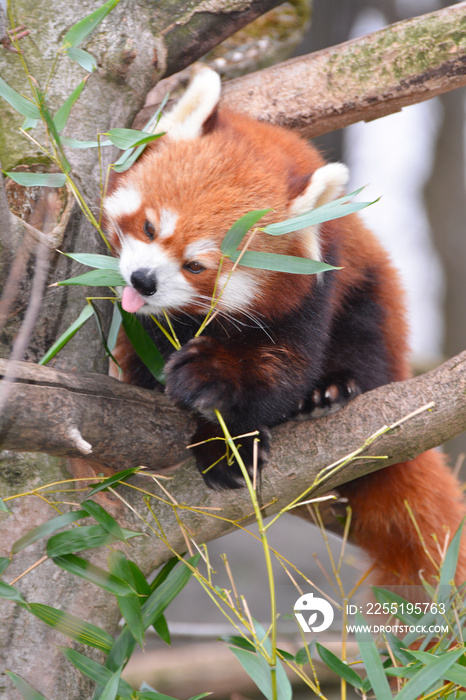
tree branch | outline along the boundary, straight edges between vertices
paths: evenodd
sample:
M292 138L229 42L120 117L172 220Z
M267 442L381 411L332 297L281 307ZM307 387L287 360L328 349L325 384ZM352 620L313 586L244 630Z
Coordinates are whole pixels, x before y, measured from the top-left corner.
M224 90L224 103L237 111L246 112L252 117L280 124L298 131L309 138L338 129L361 120L369 121L400 110L404 107L466 85L466 2L461 2L450 7L389 26L381 30L303 57L296 58L228 82Z
M155 471L161 471L186 459L186 448L195 423L190 415L174 407L164 395L124 384L106 376L69 373L25 363L17 363L17 378L0 424L0 441L4 449L35 451L70 457L81 457L117 469L143 465ZM362 395L336 414L320 420L288 423L275 428L269 463L265 470L266 491L262 494L267 501L278 493L289 501L309 484L320 470L356 449L385 424L390 425L428 403L433 402L435 407L380 437L373 449L373 454L388 455L388 460L366 460L352 465L328 484L330 488L388 464L406 460L421 452L455 437L466 429L466 351L428 373L408 381L391 384ZM199 481L202 494L190 495L188 500L205 503L211 492ZM192 482L192 465L188 464L183 470L180 484ZM9 363L0 360L0 373L5 373ZM335 434L340 436L336 444Z

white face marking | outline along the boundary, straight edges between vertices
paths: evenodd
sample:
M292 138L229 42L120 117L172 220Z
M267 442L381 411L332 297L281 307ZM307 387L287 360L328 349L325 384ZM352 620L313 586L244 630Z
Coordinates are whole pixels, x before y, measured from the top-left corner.
M131 274L140 269L149 269L155 276L157 288L155 294L145 297L146 303L139 313L150 314L160 314L164 308L168 311L181 309L190 303L196 295L194 288L189 284L178 263L167 254L157 242L147 243L135 239L131 236L126 236L123 241L119 264L121 273L131 287Z
M104 204L104 208L108 216L112 218L117 218L123 215L131 215L136 213L139 209L142 203L141 195L139 193L133 186L119 187L115 192L106 199Z
M219 279L219 291L223 290L218 306L232 312L237 311L242 311L246 312L254 303L260 293L260 286L257 280L254 280L252 273L242 270L236 269L228 281L228 274L222 274Z
M219 248L214 241L207 239L202 240L194 242L185 247L185 256L186 260L190 261L194 261L199 256L210 254L218 252Z
M162 209L160 214L159 231L159 237L164 239L169 237L173 235L175 231L176 225L178 218L178 214L166 209Z

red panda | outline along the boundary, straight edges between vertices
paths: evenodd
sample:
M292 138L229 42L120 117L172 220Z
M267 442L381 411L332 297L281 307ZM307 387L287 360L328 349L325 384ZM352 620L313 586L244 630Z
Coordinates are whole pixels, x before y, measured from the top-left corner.
M397 275L377 240L355 214L279 237L256 235L250 249L311 258L343 268L311 276L267 271L239 266L228 279L233 264L226 259L218 276L222 240L233 223L248 211L270 207L263 224L299 215L339 197L347 181L347 168L339 163L327 164L315 148L292 132L219 107L220 79L208 67L200 71L176 106L160 120L159 129L166 133L128 172L118 177L104 202L106 227L127 285L122 294L122 307L145 318L167 312L182 346L177 352L150 320L151 332L166 361L166 392L180 406L197 414L198 426L193 443L221 434L213 410L220 410L233 436L260 430L262 458L266 458L269 428L304 412L311 415L381 385L409 377L404 302ZM353 509L353 538L368 551L377 566L379 583L414 583L436 571L421 544L404 503L408 500L432 557L438 559L433 533L443 542L447 528L453 535L465 514L460 488L439 454L431 450L406 463L395 465L339 487ZM210 487L236 488L242 485L240 469L223 458L224 444L214 439L195 448L197 463L204 476ZM124 339L116 350L126 380L150 386L136 355L127 353ZM214 290L222 290L217 306L218 314L199 337L194 336L211 305ZM242 439L243 460L252 467L252 440ZM466 578L466 550L463 544L458 571L458 582Z

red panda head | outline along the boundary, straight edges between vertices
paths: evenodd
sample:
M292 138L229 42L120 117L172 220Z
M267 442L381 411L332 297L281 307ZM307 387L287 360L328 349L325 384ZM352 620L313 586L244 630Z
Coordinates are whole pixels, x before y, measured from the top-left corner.
M128 285L123 294L123 307L130 311L160 315L163 311L205 315L210 306L213 293L224 289L217 308L230 315L273 312L281 313L293 307L313 282L312 278L238 267L229 279L232 263L224 258L219 274L221 242L232 224L248 211L268 208L272 210L260 223L265 224L301 214L338 196L347 179L347 168L340 164L325 165L317 151L300 138L281 128L258 122L218 107L220 92L219 75L205 67L196 76L184 95L172 111L162 117L158 129L166 133L130 170L119 178L116 186L104 202L105 219L111 242L120 259L120 270ZM250 249L320 259L321 248L317 226L274 238L262 232L255 237Z

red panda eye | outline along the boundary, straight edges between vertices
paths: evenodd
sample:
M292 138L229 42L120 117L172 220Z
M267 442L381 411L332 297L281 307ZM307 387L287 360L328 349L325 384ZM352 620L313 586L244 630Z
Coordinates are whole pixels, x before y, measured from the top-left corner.
M186 263L183 267L192 273L197 274L198 274L205 270L205 267L200 264L200 263L196 261L191 261L193 262Z
M144 231L146 235L151 241L154 240L155 235L156 231L154 226L150 221L146 220L144 224Z

